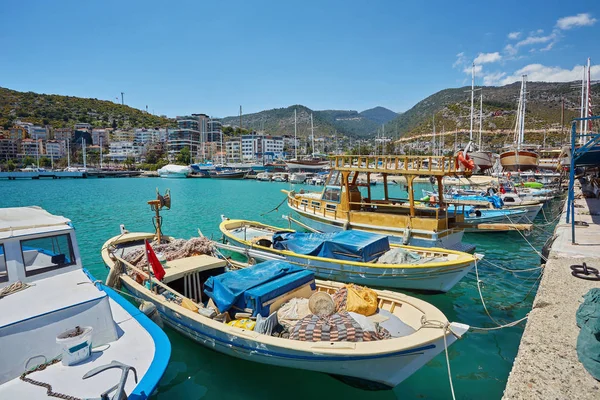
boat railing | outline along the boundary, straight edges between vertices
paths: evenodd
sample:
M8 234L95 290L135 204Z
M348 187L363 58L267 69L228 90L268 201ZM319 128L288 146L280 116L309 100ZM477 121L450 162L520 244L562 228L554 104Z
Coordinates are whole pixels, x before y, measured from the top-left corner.
M369 173L379 173L403 175L418 175L437 176L464 175L468 173L457 168L455 157L437 156L413 156L405 155L383 156L340 155L330 157L330 165L332 169L343 171L353 171Z

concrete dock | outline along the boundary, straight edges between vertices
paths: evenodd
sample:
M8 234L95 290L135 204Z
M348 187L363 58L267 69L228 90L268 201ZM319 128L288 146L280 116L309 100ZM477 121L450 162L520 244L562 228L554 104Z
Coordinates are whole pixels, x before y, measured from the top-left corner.
M518 352L504 392L504 399L600 399L600 383L589 374L578 360L576 349L577 336L580 330L576 324L576 311L583 300L582 296L592 288L600 286L600 281L583 280L572 276L570 266L586 262L587 266L600 269L600 199L580 198L575 200L575 221L587 222L588 226L576 226L575 233L576 245L571 243L571 224L566 224L566 205L555 231L556 238L553 243L540 285L522 337ZM577 182L575 189L576 198L582 191Z

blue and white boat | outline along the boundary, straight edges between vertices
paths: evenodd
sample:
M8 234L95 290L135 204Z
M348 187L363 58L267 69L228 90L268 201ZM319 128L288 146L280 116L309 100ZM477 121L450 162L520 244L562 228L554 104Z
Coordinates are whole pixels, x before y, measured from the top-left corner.
M38 207L0 208L0 355L0 399L48 399L47 389L57 397L73 399L77 398L146 399L152 394L164 372L170 358L171 346L165 333L145 315L112 289L105 286L83 268L73 226L67 218L53 215Z
M159 177L164 178L187 178L191 174L192 170L189 166L185 166L172 164L169 164L157 170Z

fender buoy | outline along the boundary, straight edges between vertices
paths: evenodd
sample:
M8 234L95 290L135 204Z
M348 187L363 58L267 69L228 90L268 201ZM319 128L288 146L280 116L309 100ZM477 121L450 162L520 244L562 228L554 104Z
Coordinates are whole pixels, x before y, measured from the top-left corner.
M434 196L430 196L429 199L430 204L435 204L436 202L436 197Z
M475 165L474 160L470 158L468 154L464 153L462 152L464 151L459 151L457 155L457 161L461 163L464 167L466 170L470 171L474 169Z

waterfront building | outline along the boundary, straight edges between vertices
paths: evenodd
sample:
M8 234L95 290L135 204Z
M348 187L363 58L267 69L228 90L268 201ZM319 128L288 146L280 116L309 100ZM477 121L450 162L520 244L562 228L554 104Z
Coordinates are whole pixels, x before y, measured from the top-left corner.
M25 122L19 121L21 120L17 120L14 122L15 126L17 126L23 128L27 133L29 136L34 125L33 123Z
M135 138L135 135L133 131L119 130L113 130L109 135L109 142L133 142Z
M73 139L73 130L70 128L57 128L53 130L53 135L55 140L64 140L64 141Z
M281 136L259 135L254 133L247 135L242 135L241 139L242 141L242 160L249 160L258 159L262 158L264 153L274 153L278 154L283 153L284 142Z
M21 139L13 139L9 137L7 138L0 139L0 160L10 160L18 158L18 155L21 151Z
M212 118L208 120L207 127L207 133L206 142L222 142L222 123L218 120Z
M190 116L177 116L177 129L168 130L168 145L167 147L169 159L174 159L176 155L185 147L189 148L192 160L199 158L203 160L207 157L202 151L205 149L200 144L206 142L207 125L209 118L206 114L193 114Z
M114 161L121 162L125 161L128 157L132 157L137 160L142 154L143 147L138 145L131 141L111 141L109 145L109 153L103 157L110 159Z
M46 149L45 152L48 156L54 159L65 157L67 153L67 148L65 140L48 140L45 145Z
M84 130L91 131L92 129L92 125L88 123L76 123L74 126L74 130Z
M168 130L165 128L157 129L153 129L139 128L134 130L134 142L143 145L147 145L152 143L163 142L167 141L168 134Z
M103 128L94 128L96 129L92 129L91 138L92 136L92 144L95 145L100 145L100 141L101 142L103 147L109 146L108 145L110 141L110 135L111 129Z
M45 141L49 139L49 133L47 128L46 127L38 126L35 125L30 127L29 133L29 137L33 139L37 139Z
M11 128L10 129L9 138L15 140L22 140L28 138L28 129L22 126L16 125Z
M226 162L241 162L242 158L242 141L241 137L233 137L235 138L230 138L225 142L226 152Z
M24 158L28 156L35 157L43 155L45 153L42 139L35 140L30 138L21 140L21 151L19 154L19 158Z

